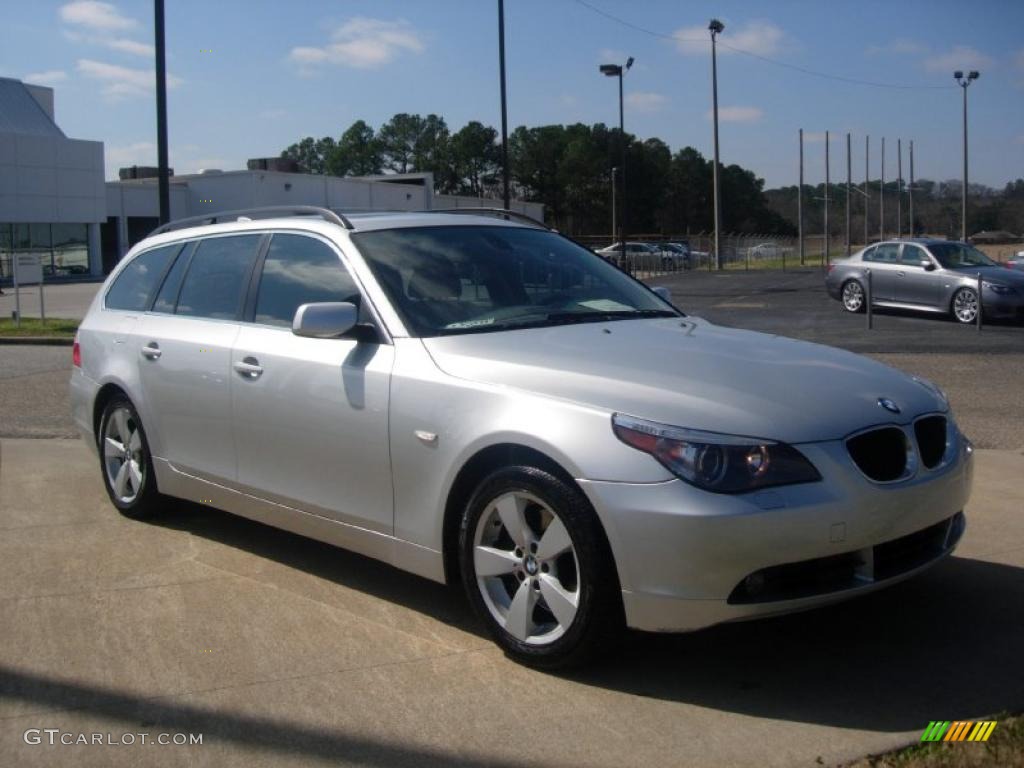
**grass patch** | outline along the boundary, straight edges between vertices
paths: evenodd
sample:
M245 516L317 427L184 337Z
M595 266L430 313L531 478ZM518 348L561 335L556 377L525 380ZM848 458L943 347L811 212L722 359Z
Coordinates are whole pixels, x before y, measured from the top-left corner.
M1024 768L1024 715L990 717L998 722L988 742L980 743L961 742L955 743L938 742L916 745L881 755L867 757L850 764L848 768Z
M32 337L36 336L51 337L64 337L73 338L78 327L80 321L76 320L57 318L48 318L45 323L38 318L26 318L22 317L20 327L16 327L13 318L0 318L0 336L12 337L19 336Z

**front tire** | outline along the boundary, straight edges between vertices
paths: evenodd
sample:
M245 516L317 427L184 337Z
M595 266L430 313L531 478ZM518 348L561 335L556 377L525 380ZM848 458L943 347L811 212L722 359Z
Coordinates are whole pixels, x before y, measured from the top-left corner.
M134 519L148 519L161 511L163 499L158 491L149 447L140 417L130 400L123 395L117 395L106 404L101 417L98 444L102 477L110 500L122 515Z
M977 292L973 289L968 287L964 287L957 290L954 295L951 304L951 312L955 320L963 324L974 324L977 320L977 313L982 310L978 301Z
M841 300L843 307L847 312L854 313L860 313L865 311L865 294L863 286L856 280L851 279L844 283L841 290Z
M462 580L470 602L498 645L512 658L527 665L548 669L579 665L614 646L624 626L621 595L610 550L590 504L577 487L537 467L515 466L497 470L480 483L464 511L460 533L460 559Z

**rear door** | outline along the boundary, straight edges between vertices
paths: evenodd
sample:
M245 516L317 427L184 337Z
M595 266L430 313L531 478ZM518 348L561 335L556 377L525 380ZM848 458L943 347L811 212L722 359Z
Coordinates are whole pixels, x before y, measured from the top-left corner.
M897 301L897 287L898 273L901 268L899 261L900 243L881 243L869 249L864 253L863 259L865 266L871 270L871 287L873 301Z
M330 301L349 301L360 305L363 319L370 318L358 287L344 265L336 248L325 240L306 234L274 233L252 291L246 316L253 321L243 324L232 351L233 416L238 455L238 484L243 490L263 498L384 533L393 533L393 501L388 433L389 388L395 349L391 344L343 339L302 338L291 333L292 318L300 304Z
M153 454L170 462L174 467L200 477L226 483L236 480L236 454L232 430L230 360L246 293L261 242L270 236L255 234L208 237L191 245L168 273L153 306L153 311L144 317L138 330L140 378L154 434Z

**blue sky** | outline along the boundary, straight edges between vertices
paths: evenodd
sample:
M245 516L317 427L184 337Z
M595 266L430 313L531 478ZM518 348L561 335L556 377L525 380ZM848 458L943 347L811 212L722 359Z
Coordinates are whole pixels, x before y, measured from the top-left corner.
M1024 174L1024 6L1019 0L982 0L972 3L938 0L791 2L640 0L506 0L510 128L524 124L618 122L615 81L598 75L597 64L635 56L636 63L626 78L626 128L642 137L659 136L675 150L690 145L711 155L709 44L705 41L707 20L714 15L726 22L719 54L722 161L752 168L770 187L796 183L797 128L807 131L806 178L809 184L824 177L822 132L833 131L832 171L834 179L845 173L845 131L852 131L854 180L862 178L864 135L872 136L871 175L879 175L879 138L887 137L887 179L896 176L895 139L914 140L916 176L941 179L960 176L961 96L950 75L955 68L982 70L982 78L971 87L971 180L998 186ZM170 162L179 173L205 167L240 168L247 157L273 155L303 135L337 135L359 117L376 127L398 111L442 114L453 131L473 118L498 127L496 0L288 0L167 0ZM0 74L54 86L58 122L69 136L105 141L109 178L121 164L155 164L155 111L152 81L152 2L4 2L0 35ZM881 83L944 87L904 89L870 87L805 75L792 67ZM611 21L586 4L657 34L649 34ZM725 46L738 47L789 67L736 52Z

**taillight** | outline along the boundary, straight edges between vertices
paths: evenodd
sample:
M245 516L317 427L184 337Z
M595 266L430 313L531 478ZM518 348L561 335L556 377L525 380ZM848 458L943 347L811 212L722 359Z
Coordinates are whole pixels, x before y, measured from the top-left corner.
M827 267L827 273L831 273L834 270L835 266L834 264L829 264Z
M73 343L73 349L72 354L74 367L81 367L81 352L77 334Z

